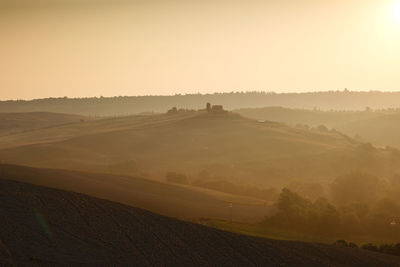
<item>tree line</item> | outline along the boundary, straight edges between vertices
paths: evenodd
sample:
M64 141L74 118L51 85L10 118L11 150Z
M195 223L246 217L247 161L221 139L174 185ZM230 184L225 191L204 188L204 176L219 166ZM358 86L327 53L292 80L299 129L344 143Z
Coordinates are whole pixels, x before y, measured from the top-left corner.
M300 93L280 93L260 91L205 94L180 94L165 96L126 96L104 97L72 98L65 97L28 100L18 100L0 101L0 112L26 112L41 111L78 114L89 116L115 116L135 114L146 112L165 112L172 107L188 109L195 109L204 108L206 102L221 104L228 110L244 108L249 108L271 106L279 106L291 108L299 108L329 110L363 110L367 107L374 109L385 108L395 108L399 106L400 100L400 92L382 92L378 91L360 92L356 92L345 90L339 91L318 92Z

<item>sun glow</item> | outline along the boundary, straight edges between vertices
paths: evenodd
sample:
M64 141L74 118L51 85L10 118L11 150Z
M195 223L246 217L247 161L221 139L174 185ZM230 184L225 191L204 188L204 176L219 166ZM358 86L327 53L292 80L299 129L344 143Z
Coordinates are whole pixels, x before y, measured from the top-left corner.
M395 18L396 22L400 23L400 1L396 1L393 5L393 11L392 9L394 20Z
M395 42L398 44L400 40L400 0L386 0L384 5L381 5L382 9L380 11L377 4L377 18L382 22L375 25L380 26L380 32L390 37L392 43Z

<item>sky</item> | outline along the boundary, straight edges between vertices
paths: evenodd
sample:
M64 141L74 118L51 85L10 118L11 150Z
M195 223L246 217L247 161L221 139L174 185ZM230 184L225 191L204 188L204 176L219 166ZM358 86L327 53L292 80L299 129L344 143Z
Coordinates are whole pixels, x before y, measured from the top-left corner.
M358 91L365 90L400 91L400 0L205 0L201 1L185 0L0 0L0 99L27 99L51 97L80 97L126 95L159 95L240 91L260 91L293 92L339 90L346 88Z

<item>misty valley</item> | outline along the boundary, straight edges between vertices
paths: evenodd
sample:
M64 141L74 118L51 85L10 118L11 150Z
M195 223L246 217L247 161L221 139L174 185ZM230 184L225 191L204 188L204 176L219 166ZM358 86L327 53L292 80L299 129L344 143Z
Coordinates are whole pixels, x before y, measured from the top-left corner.
M336 247L378 252L389 255L399 255L400 221L400 153L395 139L387 138L387 133L396 131L398 124L393 122L400 112L392 109L383 110L341 111L300 110L285 108L257 108L228 111L219 105L206 104L202 109L171 108L167 112L120 116L102 117L46 112L0 113L0 177L5 181L17 181L24 188L26 183L42 187L75 192L147 210L158 214L225 231L261 238L323 243ZM380 133L366 124L385 125ZM24 189L20 192L24 198L32 196ZM5 205L3 214L12 213L9 206ZM4 244L15 241L1 239ZM10 220L10 215L5 215L5 221ZM11 249L4 245L5 253Z

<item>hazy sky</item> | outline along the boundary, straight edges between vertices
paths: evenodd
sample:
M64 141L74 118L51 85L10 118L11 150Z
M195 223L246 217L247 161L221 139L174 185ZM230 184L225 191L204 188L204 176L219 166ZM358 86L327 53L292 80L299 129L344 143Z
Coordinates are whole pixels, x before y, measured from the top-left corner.
M93 96L167 94L200 92L262 90L280 92L337 90L335 89L400 91L400 0L235 0L194 1L164 0L119 1L111 0L0 0L0 99L33 98L67 96Z

